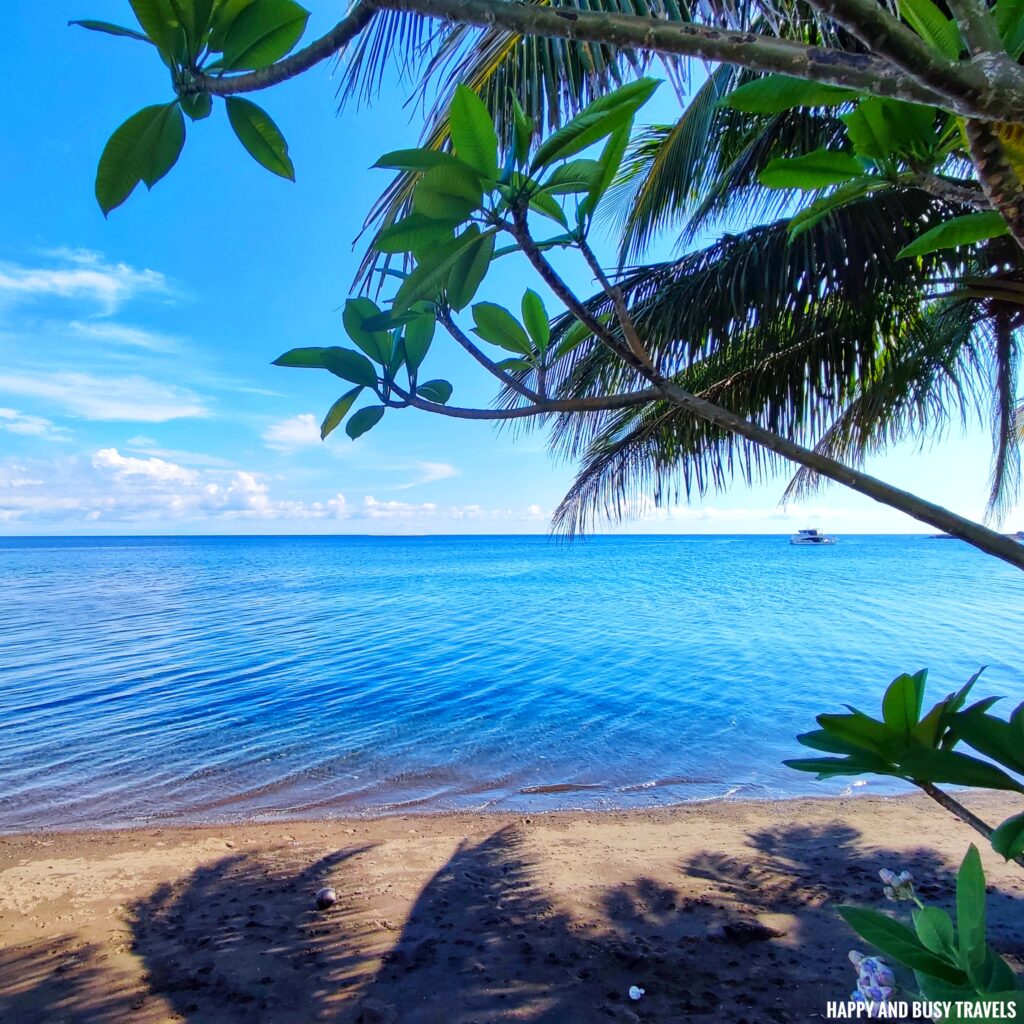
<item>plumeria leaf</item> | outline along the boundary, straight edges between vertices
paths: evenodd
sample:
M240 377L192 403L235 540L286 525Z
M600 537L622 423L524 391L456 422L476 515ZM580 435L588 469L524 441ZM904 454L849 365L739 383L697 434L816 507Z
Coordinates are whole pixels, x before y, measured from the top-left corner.
M354 440L361 436L374 427L383 417L385 410L385 406L369 406L359 410L350 418L345 428L349 437Z
M229 121L237 137L247 151L258 163L278 176L295 181L294 167L288 153L288 146L278 127L266 112L255 103L238 97L227 97L226 104Z
M150 188L168 172L179 157L185 141L185 122L179 106L175 103L146 107L123 123L110 138L100 158L95 185L96 197L103 212L107 214L125 201L141 180Z
M363 389L360 385L347 392L333 404L322 423L320 433L322 441L340 424Z
M293 0L251 0L231 22L224 34L222 68L229 70L253 70L268 66L288 54L300 39L305 29L310 13Z
M453 391L452 383L442 379L433 379L417 386L417 396L431 402L443 405L449 401Z

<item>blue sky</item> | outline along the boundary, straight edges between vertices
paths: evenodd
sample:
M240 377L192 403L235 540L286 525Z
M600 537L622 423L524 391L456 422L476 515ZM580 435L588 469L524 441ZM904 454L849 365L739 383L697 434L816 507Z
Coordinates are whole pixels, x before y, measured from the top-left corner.
M270 360L292 346L344 343L339 316L361 254L356 239L365 211L388 178L368 168L383 151L415 144L419 127L398 89L389 89L371 108L338 116L330 67L259 96L289 140L299 179L292 185L263 172L238 146L222 113L191 127L181 163L150 193L140 191L105 221L91 196L95 163L111 130L141 106L171 99L164 71L145 46L65 27L69 18L92 17L132 24L128 0L14 0L8 18L7 79L23 85L5 106L7 149L0 173L4 201L0 253L0 530L7 534L240 533L545 533L549 514L572 478L572 466L549 458L541 434L516 437L485 424L457 422L414 413L393 414L355 444L340 432L321 445L316 425L339 391L328 374L273 368ZM752 489L737 483L727 492L674 510L651 512L623 528L643 532L786 532L811 523L838 532L914 532L921 525L834 486L803 507L779 509L782 480ZM900 448L868 466L876 474L976 518L983 510L989 449L984 429L976 427L925 453ZM460 405L488 403L489 377L437 342L430 356L431 375L451 378ZM511 304L533 280L524 270L509 267L488 277L482 296ZM316 2L310 34L330 26L342 5ZM666 88L649 116L674 106ZM1005 525L1024 527L1019 509ZM575 283L587 291L588 277L576 272Z

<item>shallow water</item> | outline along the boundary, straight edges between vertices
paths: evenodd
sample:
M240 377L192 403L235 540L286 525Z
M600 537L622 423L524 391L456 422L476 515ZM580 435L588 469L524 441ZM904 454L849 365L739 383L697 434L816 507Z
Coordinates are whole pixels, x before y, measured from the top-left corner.
M982 663L990 666L978 690L1024 700L1024 576L956 541L853 536L825 549L792 548L783 537L618 537L566 546L538 537L418 538L117 538L0 540L0 579L6 599L0 627L0 830L16 829L420 810L628 807L734 795L760 797L842 792L849 782L822 783L781 766L781 759L801 752L793 736L814 726L813 715L851 700L873 713L886 683L899 672L929 666L933 700L959 685ZM891 791L873 780L866 791Z

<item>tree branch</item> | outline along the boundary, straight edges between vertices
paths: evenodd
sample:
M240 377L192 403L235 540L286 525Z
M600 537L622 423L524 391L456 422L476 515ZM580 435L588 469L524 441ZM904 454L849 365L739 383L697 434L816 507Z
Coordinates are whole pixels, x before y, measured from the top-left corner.
M775 72L849 88L871 95L887 96L930 105L985 120L1024 121L1024 70L998 67L1000 88L995 88L986 66L949 62L936 53L924 52L909 28L886 37L899 43L890 48L914 71L913 75L888 58L805 44L763 34L735 31L704 25L503 0L362 0L337 26L303 50L268 67L236 76L198 75L178 87L183 94L203 92L223 96L262 89L292 78L340 51L368 24L375 10L404 10L439 19L524 34L599 43L660 54L692 57L731 64L762 72ZM859 10L868 0L821 0L821 4L854 4ZM922 82L934 80L938 88Z
M953 814L983 836L986 840L990 840L993 830L988 824L948 794L931 783L913 780L916 785L945 809ZM1024 867L1024 855L1011 858L1019 865Z
M849 31L873 53L882 55L923 85L943 94L961 92L965 85L975 89L984 87L983 72L971 65L949 60L929 45L919 36L875 0L810 0L812 7L831 18Z
M985 53L1004 54L1005 50L995 22L986 8L975 0L948 0L948 6L973 57Z
M493 376L501 382L532 402L538 402L542 401L542 396L526 387L492 361L485 353L476 346L453 320L448 308L440 308L437 315L438 319L456 342Z
M554 413L584 413L610 411L645 404L661 397L656 387L609 396L601 396L573 399L554 399L539 401L529 406L522 406L510 409L488 409L457 407L427 401L413 396L396 384L391 387L402 399L401 404L384 400L384 404L392 408L409 407L450 418L489 421L498 421L527 418Z
M991 206L1003 216L1011 235L1024 250L1024 187L1006 153L1000 137L989 123L969 118L965 122L965 132L969 145L970 156L983 191Z
M954 181L926 170L900 177L898 183L918 188L938 198L977 210L990 210L991 206L981 189L972 182Z
M935 73L955 69L957 90L935 90L887 60L871 54L857 54L833 48L810 46L775 37L696 24L501 0L372 0L382 8L408 10L461 23L500 28L523 34L592 42L660 54L688 56L735 65L763 72L773 72L854 89L866 94L892 97L935 106L963 115L989 120L1024 121L1024 88L1009 91L992 88L985 69L964 64L952 65L936 52L933 59ZM936 78L946 83L945 75Z
M1019 568L1024 569L1024 545L982 525L783 437L731 411L690 393L647 366L630 351L623 350L617 341L568 288L533 242L522 210L513 206L514 234L528 260L572 313L602 341L652 383L662 397L694 415L821 475L966 542Z
M359 2L351 9L348 15L326 34L296 53L264 68L231 77L213 76L199 73L179 87L179 95L202 93L219 96L225 96L261 90L294 78L343 50L369 23L377 11L377 7L365 2Z

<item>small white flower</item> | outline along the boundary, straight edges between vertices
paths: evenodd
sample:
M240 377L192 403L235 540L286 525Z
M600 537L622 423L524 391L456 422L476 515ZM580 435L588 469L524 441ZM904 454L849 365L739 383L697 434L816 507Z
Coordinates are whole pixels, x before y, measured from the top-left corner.
M628 993L630 999L634 1001L639 1001L645 994L645 989L634 985L629 988Z

